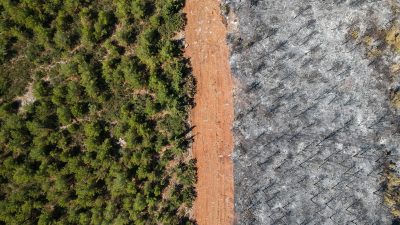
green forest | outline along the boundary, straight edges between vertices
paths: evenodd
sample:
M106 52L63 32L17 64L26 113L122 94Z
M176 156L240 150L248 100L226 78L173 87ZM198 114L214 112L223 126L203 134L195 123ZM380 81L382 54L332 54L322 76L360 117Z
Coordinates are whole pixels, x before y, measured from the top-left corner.
M183 0L0 0L0 224L172 224L194 224L189 214L195 195L194 184L196 180L195 163L188 151L191 140L187 113L192 106L195 82L191 75L188 61L183 55L183 45L181 40L177 40L176 34L184 28L185 20L182 12Z

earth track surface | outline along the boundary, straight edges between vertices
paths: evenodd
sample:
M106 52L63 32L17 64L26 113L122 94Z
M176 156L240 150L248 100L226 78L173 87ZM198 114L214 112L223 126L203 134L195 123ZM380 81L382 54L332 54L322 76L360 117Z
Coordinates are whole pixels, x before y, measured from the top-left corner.
M184 10L187 18L187 24L185 29L186 55L191 60L191 64L197 84L195 100L196 104L191 113L191 122L193 127L194 141L192 148L194 156L197 160L198 180L196 187L197 195L194 205L194 217L199 225L227 225L233 223L233 170L231 156L233 148L233 138L231 130L233 122L233 101L232 90L233 84L229 64L229 51L226 41L227 29L223 22L220 12L220 5L218 0L187 0Z

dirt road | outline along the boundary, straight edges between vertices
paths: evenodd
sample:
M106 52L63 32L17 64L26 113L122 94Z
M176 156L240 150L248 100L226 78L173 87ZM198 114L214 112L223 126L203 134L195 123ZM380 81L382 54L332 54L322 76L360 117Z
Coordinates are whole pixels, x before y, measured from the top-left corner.
M187 15L187 24L185 32L185 37L187 45L186 54L191 60L193 71L197 81L196 105L191 113L191 123L195 126L194 135L193 153L197 161L198 172L197 195L194 205L194 215L199 225L218 225L233 224L233 172L232 161L230 157L233 149L233 137L231 131L233 119L233 100L232 91L233 83L228 62L229 56L229 50L226 44L226 37L227 29L223 23L220 14L219 0L187 0L184 11Z

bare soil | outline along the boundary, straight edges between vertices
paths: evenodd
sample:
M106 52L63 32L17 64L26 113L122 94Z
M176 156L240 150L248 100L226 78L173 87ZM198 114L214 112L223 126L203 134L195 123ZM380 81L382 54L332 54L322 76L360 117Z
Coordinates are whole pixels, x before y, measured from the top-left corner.
M229 49L226 42L227 27L223 23L220 13L219 0L187 0L184 10L187 16L187 23L185 32L186 50L186 56L190 58L193 70L197 83L197 92L195 98L196 105L191 113L191 123L195 127L193 131L194 136L193 155L197 159L198 181L196 185L197 195L194 205L194 216L199 225L219 225L232 224L234 215L233 204L233 169L231 155L233 148L233 136L231 131L233 120L233 97L232 93L233 83L229 63Z

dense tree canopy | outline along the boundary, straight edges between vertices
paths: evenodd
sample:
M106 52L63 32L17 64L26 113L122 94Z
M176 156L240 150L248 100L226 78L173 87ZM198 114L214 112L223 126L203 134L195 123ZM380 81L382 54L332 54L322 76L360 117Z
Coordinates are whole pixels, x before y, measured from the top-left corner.
M188 63L182 55L182 44L172 38L184 25L182 13L183 0L54 0L42 1L20 0L0 0L0 224L191 224L188 213L195 195L193 186L196 178L194 163L187 151L189 140L186 134L188 130L187 118L193 94L193 82L188 70Z

